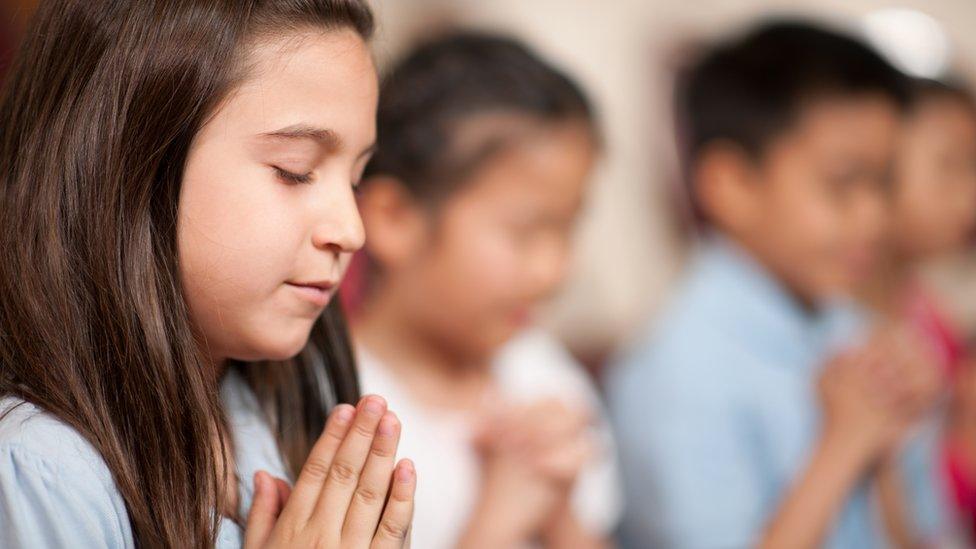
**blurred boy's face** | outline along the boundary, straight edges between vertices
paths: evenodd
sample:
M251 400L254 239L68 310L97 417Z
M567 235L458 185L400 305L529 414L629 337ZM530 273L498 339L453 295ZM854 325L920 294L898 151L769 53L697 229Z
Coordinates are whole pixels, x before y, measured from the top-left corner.
M772 141L759 161L750 161L741 154L717 154L715 158L702 157L705 167L699 170L699 194L713 222L748 249L801 300L809 305L834 295L848 293L868 273L874 261L886 221L884 203L890 165L900 121L896 105L879 95L816 100L801 109L792 128Z
M900 255L910 259L922 259L939 253L951 251L964 243L976 221L976 118L971 108L956 98L934 98L922 103L907 121L899 146L896 166L892 232L893 244Z
M487 161L460 190L448 197L435 214L425 214L423 234L407 246L415 251L399 265L384 265L382 285L397 292L417 327L464 357L486 357L531 320L536 306L558 288L567 270L572 229L583 199L596 154L590 131L582 122L535 128L523 140ZM370 233L370 210L365 211L369 239L382 238L382 232ZM385 244L373 241L379 249Z

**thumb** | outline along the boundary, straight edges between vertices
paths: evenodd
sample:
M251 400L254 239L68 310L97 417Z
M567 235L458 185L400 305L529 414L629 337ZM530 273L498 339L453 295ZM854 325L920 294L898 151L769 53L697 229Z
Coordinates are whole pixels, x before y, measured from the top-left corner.
M251 508L248 515L245 533L244 549L257 549L264 546L270 537L272 531L283 504L280 497L279 488L271 476L267 472L259 471L254 474L255 492Z
M285 480L276 477L272 477L278 499L279 509L279 513L286 505L291 493L291 486Z

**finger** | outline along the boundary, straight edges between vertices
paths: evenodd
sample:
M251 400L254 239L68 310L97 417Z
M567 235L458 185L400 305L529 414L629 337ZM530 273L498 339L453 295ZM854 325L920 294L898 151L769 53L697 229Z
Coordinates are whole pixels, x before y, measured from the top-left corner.
M591 425L592 417L588 410L581 406L563 406L558 414L553 414L553 421L544 425L546 429L543 436L559 441L561 441L568 437L575 437L586 431L587 428Z
M542 455L536 462L539 473L558 482L569 483L574 481L596 453L596 446L590 437L581 436L572 441Z
M490 414L484 419L480 429L474 436L474 442L477 448L482 451L501 448L521 448L530 441L531 435L526 428L527 423L526 418L531 417L536 407L527 405L517 404L505 406L501 411Z
M317 526L325 531L338 535L343 525L354 493L359 483L359 479L370 452L377 428L387 409L386 401L378 396L373 395L362 398L358 407L356 416L345 439L336 453L321 493L313 511L311 519Z
M416 472L413 463L409 460L403 460L397 466L394 473L389 499L371 545L371 549L401 549L407 545L414 511L414 498L416 486Z
M540 420L532 430L532 437L526 449L535 453L544 453L574 443L577 439L584 437L590 424L590 418L584 409L563 407L560 411Z
M866 347L847 349L833 356L828 362L826 366L823 370L822 375L830 380L841 378L845 376L849 376L851 372L860 369L868 356L868 352Z
M904 374L900 371L899 360L875 355L870 362L867 363L866 376L862 380L866 389L876 396L886 397L901 391L904 385L905 379Z
M881 358L878 358L867 364L867 368L855 379L859 391L877 405L887 408L899 405L905 394L903 381L893 369Z
M550 398L523 405L513 407L506 423L501 426L505 429L503 435L510 444L520 448L538 443L540 437L546 436L551 432L561 430L564 421L568 416L568 409L561 401Z
M263 471L257 471L254 476L254 485L255 489L254 498L247 519L244 549L256 549L265 545L269 539L281 509L281 503L274 482L269 474Z
M279 501L283 510L288 501L291 493L291 487L288 482L280 478L274 477L274 481Z
M289 496L289 503L281 514L283 519L305 522L311 515L319 498L335 455L350 429L357 412L352 406L341 404L334 409L328 419L323 433L315 443Z
M368 459L361 475L343 526L343 540L349 540L351 546L358 547L367 546L375 533L387 498L395 463L395 458L400 432L400 424L394 413L388 411L379 424Z

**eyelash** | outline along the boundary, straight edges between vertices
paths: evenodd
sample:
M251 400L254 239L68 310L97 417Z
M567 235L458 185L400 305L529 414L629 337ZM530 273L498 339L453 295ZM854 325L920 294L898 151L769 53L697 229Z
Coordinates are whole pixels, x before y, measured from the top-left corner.
M307 184L311 182L312 178L312 173L310 172L306 174L297 174L287 171L275 166L272 166L279 178L290 184ZM359 195L361 191L360 185L361 179L352 184L352 189L354 194Z
M273 166L277 176L285 182L295 184L309 184L312 180L312 174L311 172L304 174L298 174L292 173L275 166Z

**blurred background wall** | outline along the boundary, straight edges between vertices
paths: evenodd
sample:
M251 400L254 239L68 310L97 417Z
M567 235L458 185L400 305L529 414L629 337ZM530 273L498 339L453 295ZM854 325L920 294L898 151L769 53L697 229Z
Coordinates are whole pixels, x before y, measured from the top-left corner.
M669 93L673 71L695 49L695 44L736 30L761 19L779 16L811 16L871 37L878 44L901 47L887 50L908 69L932 77L947 69L973 80L976 63L976 6L975 0L691 0L373 0L381 25L375 48L381 67L416 40L454 25L500 30L523 39L576 76L589 90L602 115L607 147L579 232L575 273L551 311L549 322L575 353L594 365L633 335L636 329L662 304L681 264L688 239L672 136ZM15 44L37 0L0 0L0 52Z

